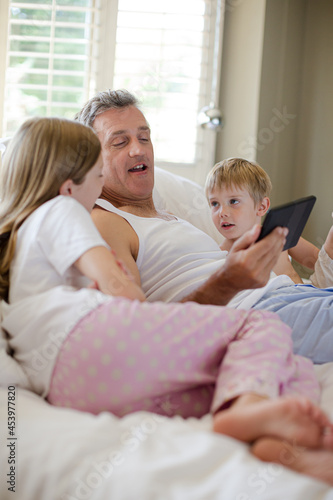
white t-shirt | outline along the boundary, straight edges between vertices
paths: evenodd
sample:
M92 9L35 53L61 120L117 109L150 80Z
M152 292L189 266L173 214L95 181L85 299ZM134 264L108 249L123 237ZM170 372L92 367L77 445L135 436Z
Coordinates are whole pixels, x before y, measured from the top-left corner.
M177 302L194 291L224 264L227 255L227 251L221 251L217 243L209 236L188 222L176 217L166 220L159 218L144 218L119 210L106 200L100 199L95 204L109 211L117 214L127 220L137 234L139 241L139 250L136 263L140 273L141 285L149 301ZM288 276L277 276L272 273L270 282L264 287L254 290L246 290L237 294L227 305L236 308L249 309L269 290L274 290L280 286L294 284Z
M320 288L333 287L333 259L331 259L323 247L322 247L318 255L318 258L315 265L314 273L309 277L314 286Z
M83 288L88 282L73 266L74 262L89 249L98 246L108 247L93 223L89 213L81 204L71 197L58 196L36 209L19 228L15 253L10 270L9 304L3 303L3 327L10 336L10 345L14 352L14 356L26 372L34 390L43 396L47 395L51 376L58 353L64 339L81 318L102 303L113 299L94 289Z

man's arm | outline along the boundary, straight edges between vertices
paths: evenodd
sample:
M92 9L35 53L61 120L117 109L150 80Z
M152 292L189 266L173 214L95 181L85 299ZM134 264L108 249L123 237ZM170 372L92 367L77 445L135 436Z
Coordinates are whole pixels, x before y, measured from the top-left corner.
M96 207L92 212L92 218L103 239L107 242L111 249L115 251L117 256L124 262L125 266L132 275L136 283L140 286L141 284L140 275L136 263L139 246L139 241L135 232L128 222L118 215Z
M272 268L276 263L283 248L287 233L287 228L277 228L266 237L260 241L256 242L261 229L257 224L251 231L249 231L236 241L231 249L223 266L215 273L200 287L194 292L182 300L182 302L193 301L203 304L226 305L237 293L246 289L260 288L268 282Z

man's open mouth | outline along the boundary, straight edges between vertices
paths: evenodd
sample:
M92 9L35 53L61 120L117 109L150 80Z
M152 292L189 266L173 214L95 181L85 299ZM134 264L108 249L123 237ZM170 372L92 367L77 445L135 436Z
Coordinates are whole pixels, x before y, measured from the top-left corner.
M147 166L143 164L140 164L130 169L129 168L129 172L136 172L145 171L147 168Z

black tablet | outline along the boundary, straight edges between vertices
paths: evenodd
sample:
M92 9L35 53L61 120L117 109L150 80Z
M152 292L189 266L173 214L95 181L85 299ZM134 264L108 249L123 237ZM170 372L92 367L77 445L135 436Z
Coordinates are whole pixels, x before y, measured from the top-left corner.
M271 232L276 227L287 227L289 231L283 251L296 246L297 243L301 235L316 200L316 196L308 196L271 209L267 213L258 240L259 241Z

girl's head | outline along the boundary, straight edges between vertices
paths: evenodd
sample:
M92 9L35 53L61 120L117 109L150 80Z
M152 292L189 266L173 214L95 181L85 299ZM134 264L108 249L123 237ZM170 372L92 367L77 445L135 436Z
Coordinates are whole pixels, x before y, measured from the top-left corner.
M101 148L99 140L93 130L77 122L59 118L33 118L26 121L17 132L7 148L0 174L0 295L5 298L8 291L8 276L10 263L14 253L17 230L27 217L39 206L61 193L71 195L83 204L87 209L91 209L102 188L101 180L98 186L93 177L92 189L94 193L93 198L89 190L88 182L98 164L99 174L101 174L100 154Z
M94 132L89 128L76 122L59 118L32 118L25 122L20 128L11 141L5 155L3 167L0 176L0 194L1 206L0 218L12 210L24 210L30 207L36 208L46 201L58 195L61 187L65 181L70 180L76 185L82 184L86 175L98 160L101 148L99 140Z
M224 237L234 241L255 224L260 222L261 218L267 211L270 205L269 196L271 189L271 182L267 174L259 165L240 158L231 158L216 164L208 175L205 188L206 195L210 205L214 224Z

